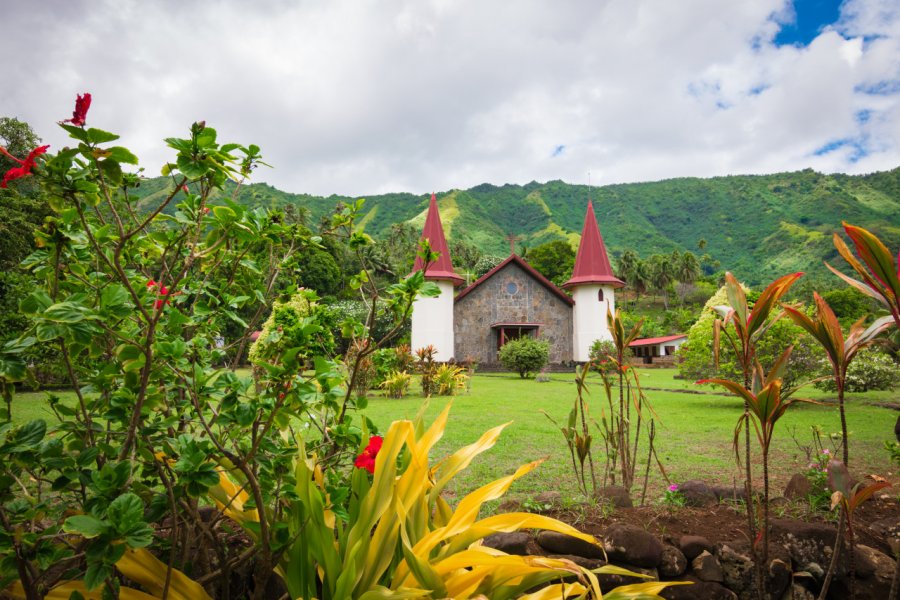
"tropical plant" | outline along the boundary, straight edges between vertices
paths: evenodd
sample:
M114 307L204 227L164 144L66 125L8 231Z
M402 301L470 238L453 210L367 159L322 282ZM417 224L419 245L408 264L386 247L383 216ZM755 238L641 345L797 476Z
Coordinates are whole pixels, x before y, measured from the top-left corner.
M528 513L507 513L478 519L482 504L500 498L514 481L535 468L540 461L523 465L513 474L483 486L461 499L454 511L442 496L445 487L479 455L494 445L504 426L496 427L432 468L429 464L429 452L442 435L449 416L449 403L427 430L422 423L423 409L415 421L394 421L383 439L372 437L356 461L357 469L352 477L348 513L342 517L332 512L333 502L326 491L323 472L314 457L306 453L301 439L295 463L295 486L285 513L288 541L278 569L292 598L348 598L373 599L391 597L415 598L476 597L533 599L571 596L602 598L595 574L565 559L513 556L482 546L480 541L489 534L535 528L556 531L596 544L594 538L552 518ZM606 597L652 597L660 589L658 581L627 588ZM253 533L253 521L230 504L223 510ZM574 583L550 585L549 591L526 593L533 587L565 577L574 577ZM235 482L230 484L239 505L248 498Z
M855 576L855 536L853 528L853 520L856 509L880 490L892 486L887 481L877 481L867 486L857 483L851 487L852 479L845 464L838 460L830 460L827 467L829 485L833 491L831 509L841 506L840 522L831 561L819 595L819 600L825 600L843 548L842 534L846 531L849 543L850 599L855 598L854 588Z
M393 371L388 376L383 379L379 385L385 392L386 395L391 398L402 398L407 392L409 388L411 380L411 375L405 371Z
M842 433L844 441L843 450L843 463L849 465L849 443L844 402L848 367L860 351L874 342L875 338L893 324L891 317L882 317L866 328L861 320L856 322L845 337L837 317L822 297L814 293L816 312L814 317L809 316L796 307L784 306L785 310L791 319L817 341L825 352L831 366L833 382L837 391Z
M436 390L436 385L434 381L434 376L439 365L436 361L437 349L430 344L416 350L415 354L417 358L416 367L421 376L420 382L423 395L427 398L433 395Z
M720 341L723 335L736 359L742 373L742 389L751 393L755 370L762 376L757 353L758 346L762 337L782 315L772 313L779 300L803 273L797 273L781 277L767 286L750 309L744 289L730 271L726 276L725 288L728 304L713 307L721 318L713 322L713 355L715 363L718 368ZM751 406L750 396L741 394L744 401L744 414L739 423L744 425L744 461L745 489L748 525L751 539L756 539L750 447ZM764 562L755 559L758 594L761 600L765 592ZM784 367L782 358L786 359L787 350L776 362L769 372L779 374ZM778 380L777 386L780 404L780 376L776 375L771 384ZM767 398L772 397L777 391L773 387L767 394ZM757 559L755 547L751 545L751 551ZM767 545L762 552L767 553Z
M761 365L756 360L751 387L749 390L739 383L723 379L706 380L697 383L713 383L724 387L733 394L743 399L748 409L738 420L734 430L733 444L736 461L740 466L740 432L748 430L751 421L756 433L762 456L764 490L763 495L762 544L761 561L763 565L768 565L769 495L769 454L776 424L792 404L799 401L804 402L809 401L792 398L794 390L782 387L783 374L792 350L789 346L769 373L765 373ZM761 578L759 588L764 591L765 586ZM748 503L752 501L748 494Z
M465 390L467 386L467 382L469 377L465 368L446 363L444 363L437 368L434 375L434 383L436 387L436 394L439 396L451 396L455 395L460 391Z
M865 229L842 222L844 230L855 246L857 254L862 262L853 254L837 232L833 237L834 244L840 254L861 278L861 282L840 272L827 263L827 267L840 278L861 292L875 299L890 312L896 327L900 329L900 267L892 254L877 236Z
M590 365L599 372L613 373L617 371L617 366L616 361L617 351L615 343L611 340L605 339L597 339L592 343L589 354L590 360ZM629 347L625 356L630 357L632 353Z
M549 341L537 339L528 336L524 336L505 343L499 351L499 359L505 368L518 373L521 378L526 378L538 372L549 362Z

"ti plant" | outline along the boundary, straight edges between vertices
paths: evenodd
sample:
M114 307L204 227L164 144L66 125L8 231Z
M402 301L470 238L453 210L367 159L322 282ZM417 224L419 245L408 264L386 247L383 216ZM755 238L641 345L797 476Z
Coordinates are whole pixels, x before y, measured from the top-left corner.
M846 465L839 460L830 460L827 467L829 485L833 491L831 509L841 506L841 516L831 561L819 595L820 600L825 599L837 567L838 561L843 548L843 536L845 528L849 543L850 599L855 597L854 583L855 579L855 538L853 528L853 519L855 511L859 505L871 498L877 492L892 485L883 481L878 481L865 487L861 483L851 486L851 478Z
M740 463L740 433L752 425L756 433L762 455L764 491L763 500L762 541L761 564L765 566L768 562L769 486L769 454L776 424L793 403L810 401L793 398L794 389L783 388L783 376L792 348L787 348L767 374L759 363L755 362L750 389L747 389L739 383L724 379L713 379L703 380L697 383L711 383L722 386L736 396L743 399L748 409L738 420L734 430L733 445L736 460ZM765 588L761 578L760 589ZM752 501L748 495L748 504Z
M814 297L816 308L815 316L809 316L797 307L784 306L787 315L799 326L814 338L824 350L832 368L832 374L837 390L843 440L843 464L849 465L849 443L845 409L845 386L848 367L860 350L873 343L876 337L893 324L892 317L888 316L878 319L868 327L863 326L864 318L852 325L846 337L836 316L825 300L814 291Z
M862 281L851 278L826 263L827 267L840 278L863 293L879 301L890 313L896 327L900 330L900 263L900 252L896 261L891 253L879 238L867 230L844 222L844 230L853 242L857 253L862 262L854 255L838 233L834 233L834 245L841 255L860 277Z
M713 307L721 318L714 321L713 354L716 367L718 367L721 342L723 336L731 348L742 371L744 389L749 390L756 360L757 343L780 317L782 313L772 314L780 299L803 273L796 273L784 276L771 283L761 294L751 309L742 286L730 271L726 275L726 290L729 304ZM756 539L756 526L753 514L751 457L750 452L750 404L744 399L744 456L745 492L747 499L748 526L751 539ZM762 582L762 567L757 560L757 579ZM759 587L762 595L762 583Z

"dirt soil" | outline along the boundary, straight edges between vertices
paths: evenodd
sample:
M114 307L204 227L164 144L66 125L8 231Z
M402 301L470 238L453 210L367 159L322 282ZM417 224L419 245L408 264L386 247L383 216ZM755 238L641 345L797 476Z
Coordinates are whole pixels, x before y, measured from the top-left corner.
M682 507L672 508L653 506L630 508L617 508L611 512L598 510L588 511L559 510L551 512L551 516L570 524L585 532L596 535L613 523L622 523L637 526L655 535L661 540L676 544L681 535L696 535L704 537L713 543L748 539L748 526L746 514L742 506L723 503L711 507L699 508ZM894 523L900 524L900 504L896 496L885 494L876 497L861 505L855 512L853 525L857 543L867 545L883 552L889 556L893 555L887 537L870 529L869 524L892 518ZM837 509L834 513L810 512L802 502L777 505L770 508L770 519L795 519L804 521L837 524Z

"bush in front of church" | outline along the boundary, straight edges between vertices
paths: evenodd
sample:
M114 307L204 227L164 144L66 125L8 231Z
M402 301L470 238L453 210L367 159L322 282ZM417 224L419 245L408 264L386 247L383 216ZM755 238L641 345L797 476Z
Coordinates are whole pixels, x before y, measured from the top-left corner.
M527 337L523 337L503 344L499 352L499 358L505 369L517 372L521 378L526 378L539 372L549 361L549 341Z

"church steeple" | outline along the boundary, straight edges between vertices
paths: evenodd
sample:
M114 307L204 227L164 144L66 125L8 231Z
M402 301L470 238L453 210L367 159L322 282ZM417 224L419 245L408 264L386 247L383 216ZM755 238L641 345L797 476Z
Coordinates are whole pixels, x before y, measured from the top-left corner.
M425 275L427 280L444 280L452 282L454 286L462 284L465 280L454 271L448 246L444 234L437 205L435 193L431 197L423 231L420 240L428 238L432 251L440 253L438 259L427 267ZM422 258L417 256L414 263L413 272L421 270L425 266Z
M611 266L592 206L592 202L589 200L585 217L582 234L573 271L572 276L562 287L568 288L589 283L607 285L617 288L624 287L624 283L613 275Z

